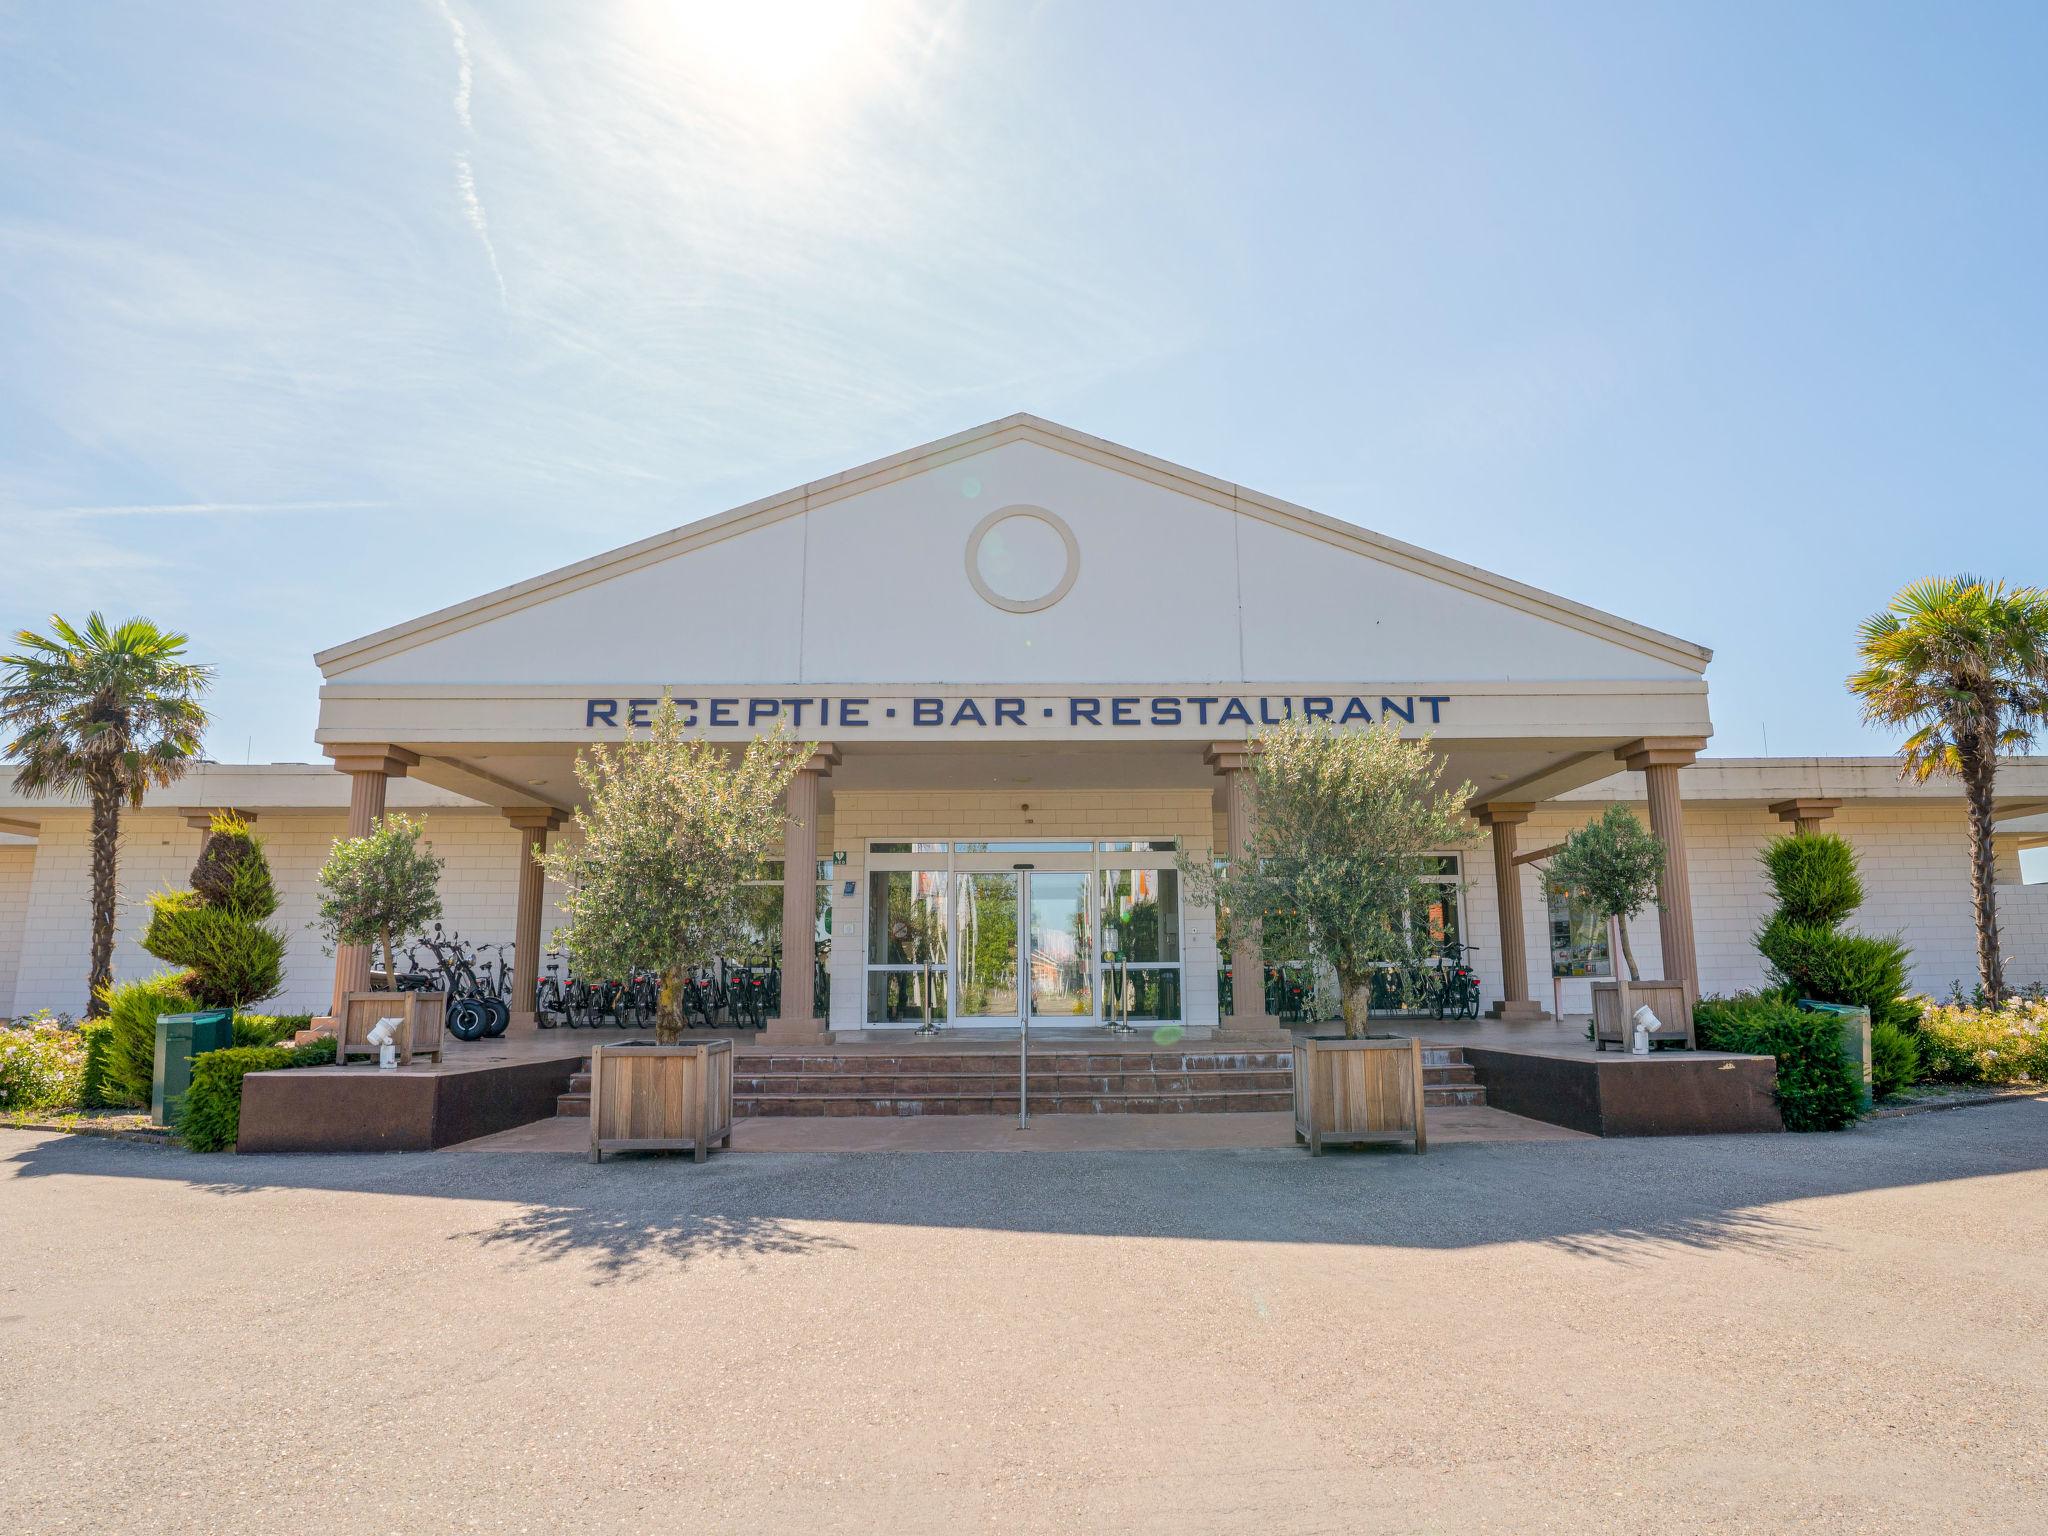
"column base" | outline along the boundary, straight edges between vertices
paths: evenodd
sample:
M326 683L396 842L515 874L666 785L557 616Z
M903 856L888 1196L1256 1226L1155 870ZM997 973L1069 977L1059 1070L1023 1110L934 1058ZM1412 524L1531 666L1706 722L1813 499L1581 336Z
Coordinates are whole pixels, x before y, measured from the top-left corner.
M1224 1042L1281 1046L1292 1046L1293 1035L1276 1015L1264 1014L1233 1015L1220 1018L1215 1039Z
M1505 1022L1540 1022L1550 1019L1550 1013L1535 1001L1527 999L1514 999L1497 1002L1487 1011L1487 1017Z
M827 1021L820 1019L793 1021L769 1019L758 1037L763 1045L779 1049L801 1049L818 1047L826 1042Z
M540 1033L538 1016L535 1012L514 1010L511 1014L507 1030L507 1037L522 1036L533 1037Z

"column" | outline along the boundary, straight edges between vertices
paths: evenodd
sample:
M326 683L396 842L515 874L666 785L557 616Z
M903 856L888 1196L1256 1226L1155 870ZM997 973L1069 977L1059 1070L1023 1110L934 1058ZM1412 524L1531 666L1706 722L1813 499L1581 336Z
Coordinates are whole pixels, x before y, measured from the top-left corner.
M778 1015L763 1032L767 1041L781 1046L819 1042L824 1031L821 1022L812 1017L815 1002L816 906L820 782L840 760L837 748L821 744L792 780L786 790L780 1004Z
M1820 824L1831 817L1842 803L1839 798L1801 797L1773 803L1768 807L1780 820L1790 824L1795 833L1814 832L1820 830Z
M1659 888L1659 928L1663 959L1663 979L1689 982L1692 995L1697 996L1699 983L1692 904L1678 770L1694 761L1706 740L1696 738L1645 738L1616 749L1615 755L1627 768L1644 774L1651 830L1665 846L1666 856Z
M1242 913L1233 915L1231 936L1232 1010L1229 1018L1221 1022L1225 1031L1233 1035L1276 1036L1283 1034L1278 1018L1267 1011L1262 939L1257 921ZM1249 855L1252 839L1251 763L1257 749L1251 743L1240 741L1214 744L1205 751L1204 760L1222 778L1226 824L1224 856L1234 864Z
M387 780L403 776L420 761L417 754L387 743L324 747L337 769L351 777L351 797L345 836L354 837L367 836L384 812ZM331 1014L339 1014L342 997L349 993L369 990L371 964L368 946L340 946L337 951Z
M1490 1010L1490 1016L1509 1022L1529 1022L1549 1018L1548 1013L1530 994L1520 868L1517 858L1517 827L1525 822L1534 806L1530 803L1502 802L1476 807L1473 818L1489 829L1499 920L1503 999Z
M547 834L564 823L564 813L556 808L507 807L503 814L519 835L517 892L514 929L513 976L509 1033L534 1033L539 1025L533 1006L538 978L542 943L541 926L545 873L536 853L545 847Z

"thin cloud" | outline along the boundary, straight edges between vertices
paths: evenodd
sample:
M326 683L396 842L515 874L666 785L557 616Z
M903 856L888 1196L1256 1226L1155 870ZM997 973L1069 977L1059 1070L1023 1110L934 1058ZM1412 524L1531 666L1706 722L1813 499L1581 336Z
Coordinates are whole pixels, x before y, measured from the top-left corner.
M477 191L473 165L465 149L455 156L457 185L467 220L477 235L485 253L503 304L509 304L509 296L489 228L488 218ZM465 29L446 0L437 0L438 8L448 26L457 64L457 82L453 102L454 111L465 136L474 139L474 126L471 108L473 85L473 66Z
M376 509L391 506L391 502L374 500L326 500L290 502L208 502L73 506L44 509L40 515L55 517L93 517L276 514Z

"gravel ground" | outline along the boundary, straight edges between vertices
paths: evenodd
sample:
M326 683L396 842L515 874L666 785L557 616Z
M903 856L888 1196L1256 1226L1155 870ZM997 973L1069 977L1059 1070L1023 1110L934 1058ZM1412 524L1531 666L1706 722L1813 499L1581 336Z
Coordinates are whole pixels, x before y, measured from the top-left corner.
M589 1163L545 1156L212 1157L101 1139L0 1131L0 1529L7 1532L916 1531L2041 1531L2048 1528L2048 1101L1872 1123L1845 1135L1447 1146L1425 1157L1248 1150L1098 1154L750 1155Z

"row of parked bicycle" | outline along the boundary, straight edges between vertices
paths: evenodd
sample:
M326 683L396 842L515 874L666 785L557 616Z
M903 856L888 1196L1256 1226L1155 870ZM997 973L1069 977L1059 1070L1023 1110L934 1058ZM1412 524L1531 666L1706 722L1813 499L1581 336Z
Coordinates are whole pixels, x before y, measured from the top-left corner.
M398 990L444 991L449 997L445 1028L459 1039L471 1040L503 1034L510 1023L514 985L513 944L472 944L436 925L431 934L422 934L407 947L407 970L395 978ZM660 1004L658 976L638 971L623 979L585 979L569 973L559 953L551 950L535 989L534 1010L539 1027L652 1029ZM697 968L685 983L682 1010L686 1028L759 1029L780 1010L782 973L778 964L721 961ZM821 964L815 972L817 1002L826 1004L828 980Z
M1466 959L1477 947L1447 941L1434 956L1404 964L1386 963L1377 969L1371 984L1370 1012L1391 1015L1433 1014L1437 1019L1477 1018L1481 999L1478 976ZM1299 960L1265 965L1266 1011L1288 1025L1323 1021L1320 994L1312 967ZM1227 962L1220 969L1218 981L1219 1006L1226 1017L1233 1011L1233 970Z

